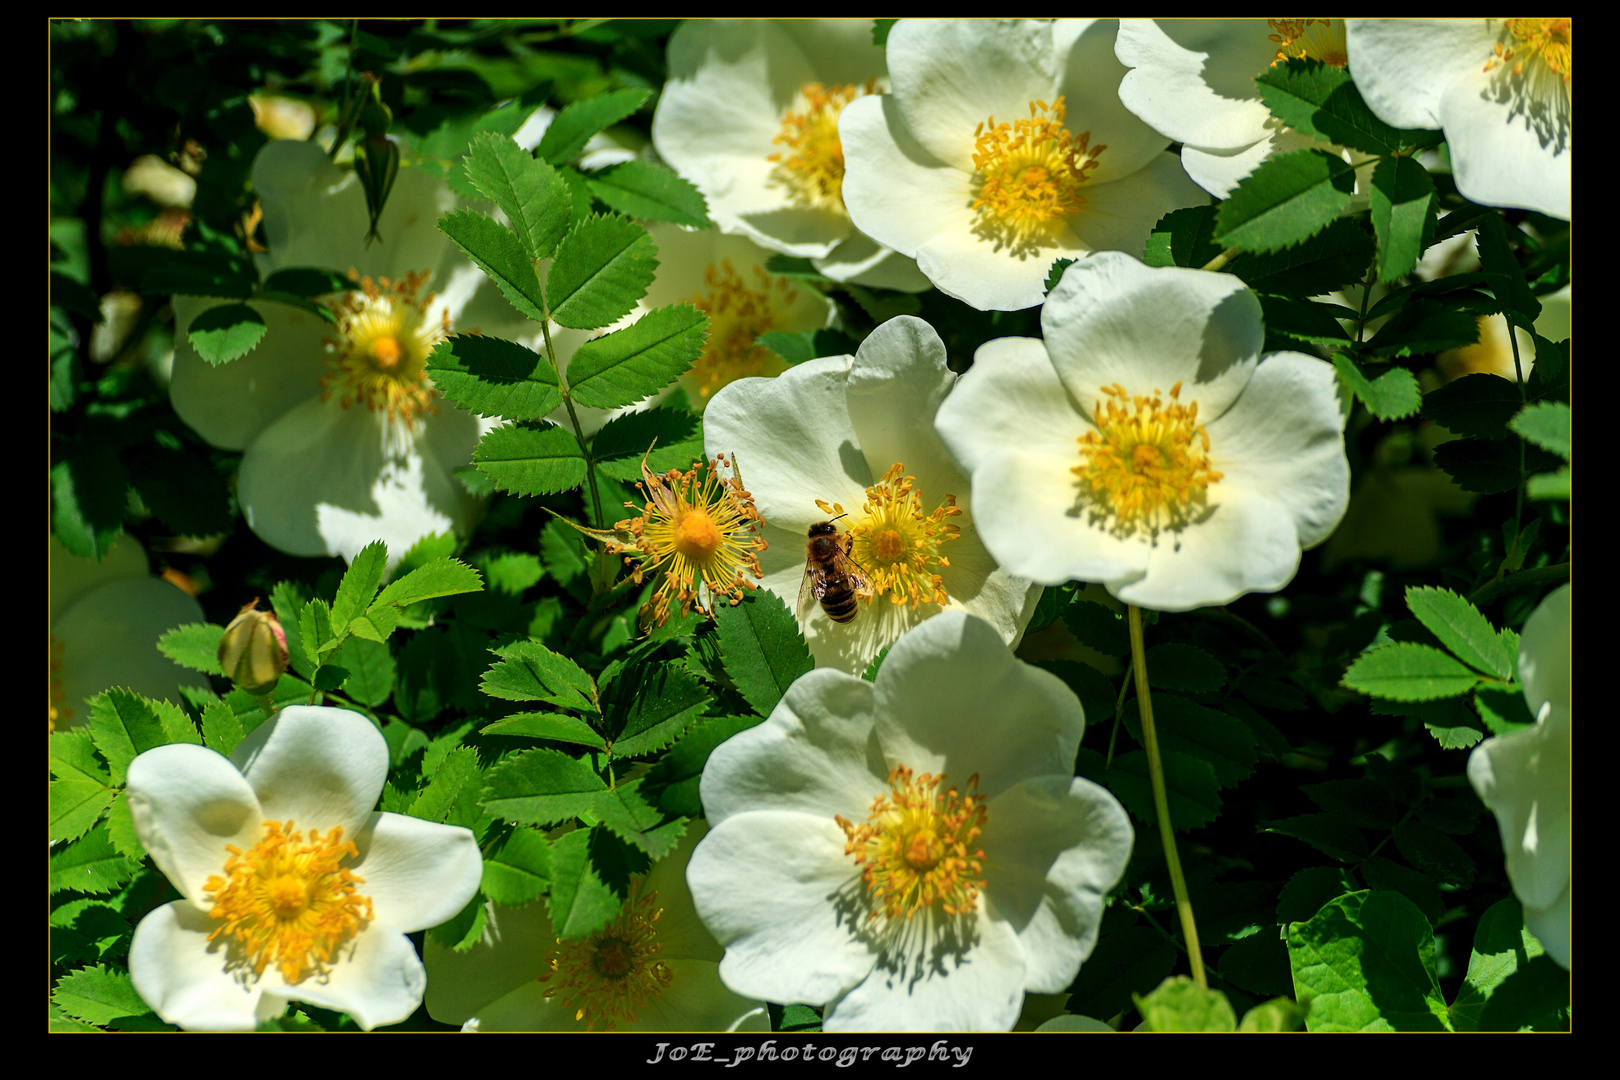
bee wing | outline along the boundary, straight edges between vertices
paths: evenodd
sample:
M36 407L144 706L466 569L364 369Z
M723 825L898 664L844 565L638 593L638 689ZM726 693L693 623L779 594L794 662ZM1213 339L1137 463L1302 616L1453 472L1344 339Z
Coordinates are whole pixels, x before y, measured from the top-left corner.
M841 544L835 557L837 569L844 575L850 588L863 600L868 599L874 594L874 589L860 564L852 556L853 538L846 534L846 543Z
M815 610L818 599L815 588L816 576L813 563L807 561L804 574L798 594L796 606L796 616L799 622L803 623L809 620Z

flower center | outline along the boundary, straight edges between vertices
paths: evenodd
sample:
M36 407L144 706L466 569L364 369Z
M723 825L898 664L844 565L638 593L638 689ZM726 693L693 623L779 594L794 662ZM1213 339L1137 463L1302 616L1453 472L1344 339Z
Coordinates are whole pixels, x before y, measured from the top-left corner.
M910 918L919 910L936 906L946 914L956 915L974 911L983 886L983 850L971 846L984 829L987 815L985 801L976 795L977 775L968 778L965 795L943 786L947 776L924 773L916 778L905 765L896 765L889 773L890 794L875 797L867 821L859 826L840 816L834 817L846 836L845 854L854 856L873 906L867 918L875 920L880 910L888 919Z
M1343 69L1348 65L1348 61L1343 20L1319 19L1269 19L1268 23L1273 32L1267 38L1278 45L1272 67L1291 58L1319 60L1330 66Z
M1512 62L1512 75L1519 76L1529 64L1537 63L1567 85L1571 80L1571 20L1567 18L1511 18L1503 21L1508 42L1499 41L1495 44L1492 57L1483 69L1488 72L1497 66Z
M721 387L743 377L775 377L788 366L774 351L756 342L760 335L781 326L784 314L797 299L797 291L787 279L768 275L763 268L755 267L753 284L749 285L727 259L705 268L705 292L694 297L694 304L709 317L709 334L701 355L682 379L696 403L702 407Z
M1002 246L1032 251L1051 241L1059 223L1080 211L1086 201L1079 192L1106 146L1089 148L1090 131L1073 134L1064 124L1066 112L1062 96L1051 103L1031 101L1029 119L997 124L992 116L975 129L976 144L973 156L976 218L975 233Z
M903 475L904 465L896 462L877 483L866 489L866 500L850 532L852 539L850 557L866 574L872 589L868 602L886 592L894 604L910 603L914 609L924 602L943 604L948 600L940 575L931 568L949 565L949 559L940 553L940 545L958 537L959 528L946 519L962 515L955 496L947 494L940 505L926 514L913 477ZM829 515L844 514L841 504L816 500L816 506Z
M48 674L49 688L48 731L55 731L73 719L75 710L67 705L65 692L63 688L63 673L65 666L65 643L48 632Z
M325 838L316 830L294 831L291 822L265 821L265 836L247 852L231 844L223 875L210 875L203 887L211 896L210 918L220 922L207 939L232 938L257 976L274 962L288 983L297 983L311 974L325 976L336 952L374 917L371 898L357 894L354 887L364 881L342 866L343 859L359 857L353 841L342 841L342 827L334 827Z
M638 516L617 522L616 530L630 532L634 544L609 544L609 551L639 556L625 560L634 565L633 579L639 584L647 574L664 568L664 580L641 614L661 626L668 618L668 600L677 599L683 617L695 606L705 608L697 589L699 578L711 594L730 596L733 604L740 602L745 589L757 587L751 579L763 577L757 554L767 546L759 532L763 521L732 467L733 476L721 476L726 458L719 454L707 469L701 464L684 473L674 470L662 476L651 473L643 463L643 481L640 486L647 501Z
M1167 402L1155 388L1151 396L1130 396L1119 384L1103 388L1093 416L1097 430L1079 437L1082 464L1072 469L1079 479L1081 500L1090 504L1101 517L1112 518L1111 531L1122 537L1140 533L1150 536L1165 528L1181 530L1205 501L1207 488L1224 476L1209 465L1210 443L1206 429L1197 423L1197 403L1179 403L1180 381L1171 388Z
M327 339L326 369L320 380L324 401L336 395L345 409L359 402L371 411L408 424L423 414L436 414L435 391L425 372L428 357L449 332L448 311L435 323L425 313L435 294L419 295L429 275L425 272L413 273L400 280L360 278L351 270L350 277L358 282L359 289L327 302L337 318L337 337Z
M629 903L607 927L580 941L558 941L548 969L538 980L547 986L543 996L559 998L576 1009L575 1020L585 1022L588 1030L612 1030L616 1025L633 1021L645 1003L665 992L674 977L667 964L657 958L663 949L656 924L664 912L656 906L656 891Z
M793 108L784 115L781 128L772 143L787 146L787 151L771 153L766 160L776 164L770 180L786 187L794 203L800 207L827 209L845 213L841 192L845 169L844 158L838 131L838 118L844 107L860 96L879 93L875 78L862 86L839 84L828 87L820 83L807 83L801 87Z

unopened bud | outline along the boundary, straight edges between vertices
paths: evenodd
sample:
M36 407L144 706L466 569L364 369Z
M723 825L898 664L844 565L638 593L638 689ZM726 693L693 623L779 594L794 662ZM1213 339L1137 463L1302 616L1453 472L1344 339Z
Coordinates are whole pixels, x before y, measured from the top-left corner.
M289 657L285 635L274 613L257 611L255 597L227 626L220 642L217 656L222 670L239 688L251 694L260 695L268 693L288 669Z

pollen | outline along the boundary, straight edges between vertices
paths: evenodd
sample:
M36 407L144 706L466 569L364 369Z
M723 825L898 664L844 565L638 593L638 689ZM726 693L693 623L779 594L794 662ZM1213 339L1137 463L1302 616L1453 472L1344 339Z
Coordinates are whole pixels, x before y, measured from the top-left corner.
M705 290L694 297L694 304L709 317L709 335L700 356L682 379L693 402L703 407L720 388L743 377L775 377L788 367L776 352L756 342L765 332L782 328L785 314L798 299L798 290L786 279L770 275L762 268L754 267L751 280L738 273L728 259L705 269Z
M345 410L357 404L408 426L421 416L437 413L436 392L426 374L426 363L435 346L449 335L448 312L436 322L426 314L435 294L421 294L429 274L415 272L400 280L362 278L350 271L359 288L328 303L337 320L336 336L326 339L325 370L320 380L324 401L336 396Z
M787 150L770 154L766 160L775 164L770 177L773 182L786 188L793 202L803 208L827 209L845 213L841 191L845 170L844 157L838 130L838 120L843 108L858 97L879 92L876 80L870 80L863 86L844 84L826 86L820 83L807 83L801 87L793 106L784 116L780 131L772 142L785 146Z
M657 892L650 892L627 904L616 918L603 929L579 941L558 940L548 968L538 979L545 987L544 996L554 998L575 1009L575 1020L584 1022L588 1030L613 1030L616 1026L634 1021L645 1004L670 988L674 974L659 956L662 950L657 924L664 911L657 906Z
M1210 442L1206 429L1197 423L1197 403L1184 404L1179 401L1181 385L1178 381L1166 397L1159 391L1133 397L1119 384L1103 388L1093 416L1097 430L1079 437L1082 464L1070 470L1079 478L1080 499L1119 536L1144 535L1152 539L1162 529L1180 530L1205 506L1207 489L1224 476L1209 465Z
M1267 38L1278 46L1272 66L1292 58L1319 60L1329 66L1342 69L1348 65L1344 21L1328 19L1269 19L1268 24L1272 31Z
M1536 66L1568 85L1571 80L1571 20L1567 18L1512 18L1504 20L1504 39L1495 44L1492 55L1483 68L1488 71L1510 63L1513 76L1519 76L1530 66Z
M728 462L720 454L706 467L700 464L685 472L674 470L660 476L642 466L643 480L638 486L646 499L637 516L617 522L615 530L631 534L632 543L609 545L609 551L625 555L638 585L649 575L663 574L663 581L641 612L642 621L662 625L667 619L670 599L675 600L683 617L695 608L708 613L716 596L727 596L735 606L763 575L757 553L768 547L761 533L763 522L749 493L743 488L732 460L729 477L723 474Z
M973 159L975 197L971 207L976 213L975 232L982 237L1022 253L1033 253L1051 242L1059 225L1082 209L1086 201L1080 192L1106 146L1089 147L1090 131L1074 134L1065 126L1066 108L1062 96L1050 104L1039 100L1029 103L1030 118L998 125L993 116L976 127Z
M845 851L862 869L862 880L872 906L867 919L874 920L881 914L891 920L912 918L920 911L933 908L952 916L973 912L984 884L983 869L984 851L974 845L987 821L985 800L977 795L978 774L967 779L965 794L945 785L947 776L925 773L916 777L905 765L895 765L887 776L891 791L874 799L866 822L858 825L838 815L834 818L846 835Z
M318 830L296 831L291 822L265 821L263 839L246 851L230 844L223 874L208 877L203 890L212 896L209 917L219 922L207 940L225 939L232 945L232 963L250 967L256 977L274 963L287 983L297 983L310 976L325 977L341 947L374 918L371 898L357 894L356 886L365 882L343 866L345 860L359 857L354 842L342 840L343 828L335 827L324 838Z
M872 590L868 603L886 593L894 604L910 604L914 610L924 603L946 604L948 597L935 566L949 566L949 559L940 552L943 545L959 536L959 527L947 519L962 515L954 495L947 494L939 505L927 513L914 477L904 475L904 464L895 462L877 483L866 489L866 499L849 532L852 539L850 557L866 575ZM827 514L844 514L842 506L817 500L817 505Z

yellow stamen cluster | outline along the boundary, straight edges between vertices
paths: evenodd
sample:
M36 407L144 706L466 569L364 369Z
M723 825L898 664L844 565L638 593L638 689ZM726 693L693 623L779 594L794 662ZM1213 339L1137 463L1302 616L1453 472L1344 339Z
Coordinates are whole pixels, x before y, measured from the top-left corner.
M1093 416L1097 430L1080 436L1082 464L1072 469L1079 479L1081 501L1092 507L1098 518L1111 519L1111 531L1123 537L1139 533L1152 537L1162 529L1181 530L1205 501L1207 488L1224 477L1209 465L1210 441L1206 430L1197 423L1197 403L1179 403L1180 381L1171 388L1167 402L1156 388L1151 396L1131 395L1118 384L1103 388Z
M1487 72L1502 64L1513 63L1512 74L1517 76L1523 73L1527 64L1538 58L1549 72L1567 84L1571 82L1571 20L1567 18L1511 18L1504 20L1504 28L1516 44L1495 43L1492 57L1483 68Z
M1028 251L1050 241L1058 224L1081 210L1086 201L1079 192L1106 146L1089 147L1090 131L1072 134L1065 125L1066 109L1062 96L1049 105L1043 101L1030 102L1030 119L997 124L992 116L976 128L974 157L975 233L998 244Z
M436 345L450 334L448 311L436 323L428 318L427 309L435 295L418 296L429 275L424 272L410 274L399 280L362 278L350 270L358 289L328 303L338 319L338 337L327 339L326 369L320 380L324 400L337 396L345 409L359 402L371 411L408 424L424 414L436 414L435 391L425 372L427 360Z
M297 983L312 974L324 977L340 948L374 917L371 899L355 892L362 880L342 865L345 859L359 857L354 842L342 840L343 828L335 827L324 838L317 830L295 831L292 822L265 821L263 839L246 851L228 844L223 876L212 875L204 883L204 891L212 895L209 917L221 923L209 934L209 942L222 937L233 939L232 964L249 965L258 976L273 962L288 983Z
M869 80L863 87L844 83L826 87L820 83L807 83L801 87L795 108L785 114L780 131L772 141L787 147L788 151L772 153L766 160L775 163L771 179L787 188L795 204L805 208L821 208L844 212L841 190L845 171L844 157L838 131L838 118L844 107L859 96L879 93L876 80Z
M758 588L754 580L764 576L756 554L768 547L760 532L763 522L749 493L742 486L733 461L729 478L721 475L727 463L724 455L718 455L707 468L701 464L683 473L675 469L662 476L651 473L643 462L643 481L639 486L646 500L638 516L617 522L616 530L631 533L633 544L609 544L608 551L627 554L626 563L634 566L633 579L638 585L646 575L662 570L665 579L641 613L643 621L661 625L667 620L669 599L676 599L683 617L695 607L706 612L698 590L699 578L709 591L711 607L715 596L730 596L733 606L741 601L745 589Z
M656 905L657 894L653 891L626 905L607 927L580 941L558 941L547 971L539 977L546 997L558 999L576 1009L575 1020L585 1022L588 1030L612 1030L616 1025L633 1021L645 1003L665 992L674 977L667 964L658 958L662 950L657 923L664 911Z
M1344 21L1328 19L1271 19L1267 22L1274 33L1268 34L1268 40L1278 45L1272 67L1291 58L1319 60L1331 67L1344 68L1348 65Z
M895 462L878 482L866 489L866 500L850 533L852 540L850 557L866 575L872 590L868 602L886 593L894 604L910 603L914 610L924 603L946 604L948 598L940 575L931 569L936 565L949 566L949 559L940 553L940 545L957 538L960 528L946 520L962 514L954 495L948 493L940 505L926 514L914 477L904 475L904 465ZM817 507L831 516L845 513L842 505L816 500Z
M986 881L982 878L984 851L972 846L984 829L987 816L985 801L976 795L977 773L967 780L965 796L953 787L944 787L946 776L925 773L916 777L905 765L896 765L887 776L892 793L875 797L867 821L859 826L839 815L834 818L846 835L845 854L854 857L872 905L868 918L910 919L920 910L936 907L949 916L973 912Z
M756 343L759 335L779 327L783 314L798 297L797 289L786 279L770 276L762 267L753 268L753 282L747 282L725 258L705 269L705 291L693 297L695 305L709 317L709 334L702 353L682 379L694 403L703 406L721 387L743 377L774 377L786 369L786 363L772 350Z
M49 689L48 730L53 731L70 721L76 711L67 705L63 682L65 643L58 639L52 634L48 634L48 669Z

